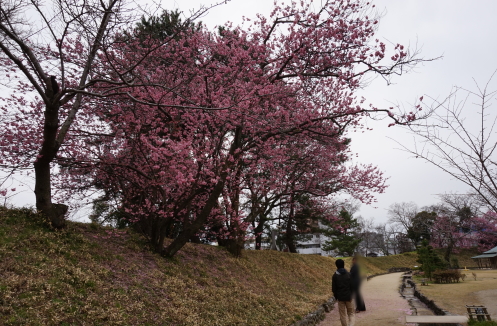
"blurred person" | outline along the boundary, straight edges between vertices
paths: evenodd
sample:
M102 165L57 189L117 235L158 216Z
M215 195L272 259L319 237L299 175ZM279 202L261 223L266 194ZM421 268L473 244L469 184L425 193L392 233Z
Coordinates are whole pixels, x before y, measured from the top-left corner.
M354 256L352 260L352 266L350 270L350 274L352 282L352 295L355 300L355 312L358 313L362 311L366 311L365 303L364 302L362 296L360 292L361 280L362 282L360 270L357 260L358 262L357 256Z
M338 303L339 312L341 324L343 326L354 326L355 320L354 309L354 305L352 299L352 279L350 274L344 267L344 261L341 259L337 259L335 263L337 270L332 277L332 291L334 296Z

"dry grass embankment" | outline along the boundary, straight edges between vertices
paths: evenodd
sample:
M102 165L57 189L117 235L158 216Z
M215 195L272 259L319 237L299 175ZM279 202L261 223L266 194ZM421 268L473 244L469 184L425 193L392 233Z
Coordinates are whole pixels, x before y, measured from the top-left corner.
M408 252L402 254L386 256L378 257L362 257L362 268L365 273L373 275L374 274L379 274L386 273L390 268L397 267L405 267L412 268L416 265L417 256L416 252Z
M237 260L220 247L188 244L174 259L165 259L149 251L143 239L131 231L115 231L86 224L70 223L65 231L52 231L35 215L26 210L7 210L0 207L0 324L5 325L287 325L304 316L331 296L330 281L334 268L334 259L318 256L292 254L270 251L247 251Z

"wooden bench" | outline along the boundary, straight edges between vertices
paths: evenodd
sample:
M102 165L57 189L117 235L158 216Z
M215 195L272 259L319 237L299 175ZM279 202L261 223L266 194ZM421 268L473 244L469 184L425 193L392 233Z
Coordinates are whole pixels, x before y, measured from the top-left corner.
M469 318L473 320L474 316L476 320L480 321L491 320L490 316L487 311L487 307L480 305L466 305L466 307L468 312Z
M428 285L427 284L427 279L425 278L423 278L419 281L421 281L421 285L424 286Z
M426 316L420 315L422 316L406 316L406 323L427 324L452 324L467 323L468 319L467 317L463 316Z

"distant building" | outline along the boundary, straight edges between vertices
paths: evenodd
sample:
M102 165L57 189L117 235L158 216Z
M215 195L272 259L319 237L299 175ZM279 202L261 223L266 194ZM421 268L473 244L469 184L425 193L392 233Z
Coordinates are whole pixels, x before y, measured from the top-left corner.
M478 264L479 268L492 268L496 269L497 267L497 247L493 247L495 248L489 250L485 252L480 255L472 257L471 258L476 260Z
M322 243L328 239L329 238L325 237L319 233L313 233L311 239L310 239L306 241L301 241L297 242L297 252L301 254L309 254L329 256L330 255L326 253L328 252L323 252L321 248Z

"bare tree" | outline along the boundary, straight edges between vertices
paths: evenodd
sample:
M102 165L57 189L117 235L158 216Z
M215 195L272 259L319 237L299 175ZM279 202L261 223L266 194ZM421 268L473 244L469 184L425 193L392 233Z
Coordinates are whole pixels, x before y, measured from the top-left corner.
M361 216L360 215L357 219L359 226L356 231L356 235L361 241L359 245L359 249L358 250L362 252L362 254L366 255L371 252L374 247L375 247L374 242L374 238L376 235L376 233L372 231L374 230L374 222L370 219L366 219Z
M394 223L390 223L388 224L387 225L387 231L389 235L389 238L391 249L392 250L394 255L395 255L399 254L403 252L401 246L402 248L400 241L405 235L402 231L402 227L398 224Z
M377 236L372 238L372 240L374 247L378 249L383 255L387 256L390 254L389 250L390 248L389 235L387 231L387 225L385 224L379 224L374 227L375 233L376 231Z
M403 228L406 234L408 230L412 225L412 220L419 210L418 206L413 202L403 202L401 203L395 203L390 205L388 210L389 222L391 223L395 223L399 225Z
M495 103L497 90L492 90L490 85L497 70L485 85L481 86L475 82L475 90L470 90L456 86L451 94L442 101L435 101L438 108L431 117L422 124L407 126L419 141L410 147L400 144L406 151L429 162L470 187L476 197L495 212L497 211L497 158L495 154L497 143L497 135L496 131L497 115L492 107Z
M374 246L380 250L385 256L392 254L397 254L401 252L399 245L399 239L398 235L402 233L400 224L394 223L385 223L383 224L379 224L374 227L375 231L379 236L373 238L373 242Z

